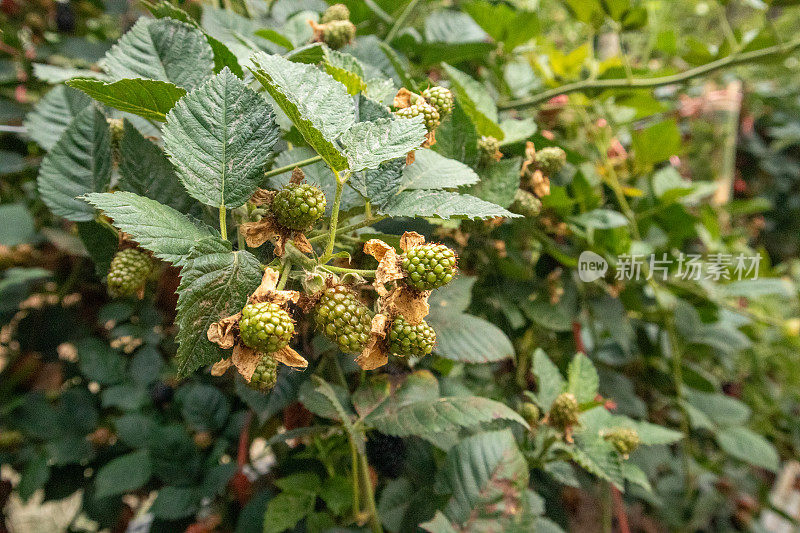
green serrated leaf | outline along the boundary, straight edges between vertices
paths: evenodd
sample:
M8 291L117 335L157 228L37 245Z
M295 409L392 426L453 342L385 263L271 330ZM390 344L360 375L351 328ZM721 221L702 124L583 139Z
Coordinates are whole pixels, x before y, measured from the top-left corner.
M541 409L548 410L555 398L565 390L566 382L561 375L560 371L552 362L543 350L538 349L534 352L532 370L537 380L538 388L537 396Z
M310 146L314 148L333 169L339 171L347 168L347 159L333 143L340 136L355 123L353 103L344 86L312 65L295 63L280 56L258 53L250 58L254 65L252 72L298 129Z
M121 191L114 193L97 193L86 195L86 200L112 218L115 226L129 234L137 242L163 260L181 265L193 246L204 239L219 239L218 233L202 223L194 221L172 208L150 199L128 192Z
M123 494L140 488L150 479L152 468L149 453L145 450L140 450L116 458L105 464L98 470L95 480L96 497L101 498Z
M481 84L466 74L444 62L442 65L452 84L451 89L465 112L472 120L477 130L480 135L491 136L502 141L505 134L498 124L497 109L493 99Z
M142 78L170 82L180 87L191 90L199 86L214 73L214 53L201 31L188 24L171 19L152 19L143 17L128 31L106 55L104 59L104 67L113 81L129 78Z
M594 366L585 354L581 353L577 353L574 357L569 366L567 371L568 383L567 391L573 393L580 404L592 401L595 397L597 393L599 385L599 377Z
M539 22L536 12L522 10L503 3L494 4L484 0L470 2L464 6L465 11L496 41L503 43L508 51L536 36L539 31Z
M508 217L513 218L518 216L497 205L485 201L470 195L447 191L427 190L412 190L401 192L388 201L379 211L390 216L409 217L432 217L446 219L454 218L481 219L500 217Z
M165 148L177 170L178 176L190 195L208 206L234 208L244 204L263 180L263 170L270 157L270 151L278 137L278 129L270 106L263 99L225 68L221 73L179 101L168 115L164 133Z
M399 190L434 189L443 189L475 184L479 181L478 175L468 166L454 159L449 159L429 149L425 149L416 151L414 162L403 169L403 179Z
M186 90L164 81L145 79L123 79L112 83L108 83L101 80L84 78L75 78L68 81L66 85L82 91L97 101L121 111L132 113L147 119L165 122L166 114L175 104L182 97L186 94Z
M427 133L422 117L418 116L411 119L379 119L373 122L358 122L341 136L340 140L351 171L357 171L369 169L377 169L381 163L404 156L409 152L417 148L424 142Z
M460 103L456 100L452 113L444 119L436 131L436 143L432 146L433 150L448 158L457 160L469 166L474 166L478 160L478 154L477 145L479 137L476 128Z
M45 150L50 150L54 147L61 136L78 114L91 104L91 99L81 92L59 84L51 90L36 104L33 110L26 116L24 124L28 135Z
M40 80L52 85L57 85L73 78L88 78L101 80L106 79L105 74L91 70L53 65L42 63L34 63L32 66L34 76Z
M93 106L83 110L64 132L54 147L43 159L38 178L38 189L43 201L54 214L75 222L88 221L94 219L94 209L79 197L87 193L104 191L108 187L111 176L111 153L109 129L105 116Z
M521 157L506 158L492 164L480 170L480 181L465 191L477 197L504 207L508 207L514 202L515 196L520 184L520 177Z
M181 274L181 283L178 290L177 323L179 327L177 338L179 345L176 356L179 375L185 376L201 366L211 364L221 359L223 355L221 349L207 338L207 330L212 323L236 313L245 305L247 298L260 283L262 275L261 265L253 255L246 251L240 251L229 253L211 253L189 260L183 268Z

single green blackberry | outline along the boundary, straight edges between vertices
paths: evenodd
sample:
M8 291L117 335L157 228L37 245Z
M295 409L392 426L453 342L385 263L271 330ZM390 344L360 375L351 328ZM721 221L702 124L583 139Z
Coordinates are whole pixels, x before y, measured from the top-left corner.
M538 169L547 176L552 176L560 171L564 166L566 162L566 154L564 150L558 147L545 147L535 153L535 161Z
M261 354L261 358L256 366L254 372L248 385L252 388L262 391L270 390L274 387L277 381L277 367L278 363L274 355L270 353Z
M481 136L477 143L480 161L484 165L496 160L496 156L500 148L500 144L499 140L491 136Z
M333 20L322 25L322 38L324 43L332 49L337 49L341 48L352 41L356 33L356 27L350 20Z
M360 302L352 292L342 285L326 288L321 297L315 315L315 320L319 330L332 341L336 343L342 352L352 354L360 354L368 343L369 339L373 314L366 305Z
M523 189L518 189L516 192L514 201L509 209L513 212L530 218L536 217L541 213L542 205L541 201L532 193Z
M453 250L442 244L429 243L413 247L406 251L402 256L402 268L407 274L405 280L407 284L419 290L431 290L442 286L450 282L455 274L456 266L456 256Z
M434 86L426 89L422 92L422 96L426 99L428 103L436 109L442 119L452 112L454 102L454 98L452 92L444 87Z
M423 321L416 325L409 324L402 316L397 316L394 320L389 335L389 350L392 355L401 356L409 356L422 357L431 353L435 344L436 336L434 329Z
M440 123L440 115L436 108L425 102L419 102L418 102L406 108L400 109L394 113L401 118L412 118L422 114L424 120L424 124L429 132L434 130Z
M305 183L298 184L290 183L285 186L275 197L271 206L272 211L275 217L280 224L291 229L302 231L310 229L317 220L324 214L327 201L324 192L317 186Z
M535 427L539 422L541 415L539 408L532 402L525 402L520 406L519 413L522 417L531 427Z
M335 4L330 6L329 6L323 14L320 20L321 24L325 24L335 20L350 20L350 12L347 6L343 4Z
M240 335L243 342L246 346L267 354L274 353L287 345L295 331L294 324L287 311L278 305L270 302L252 303L245 306L242 310L242 314L239 324Z
M134 296L144 285L153 268L153 260L146 253L134 248L127 248L116 253L111 262L107 278L108 293L113 297L127 297Z
M550 425L562 430L577 424L580 411L578 402L573 393L565 392L559 395L554 401L550 408L548 416Z
M640 444L640 438L637 431L633 429L620 427L603 432L602 436L606 440L611 443L618 452L625 457L627 456L638 448Z

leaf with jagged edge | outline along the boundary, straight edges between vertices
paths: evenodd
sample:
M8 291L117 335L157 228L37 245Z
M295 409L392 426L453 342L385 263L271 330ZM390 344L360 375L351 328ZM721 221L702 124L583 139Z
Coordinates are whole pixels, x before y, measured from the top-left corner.
M141 134L131 123L125 120L123 137L120 143L120 159L118 168L120 175L119 188L157 201L184 213L189 213L193 207L201 207L187 193L177 176L174 167L160 148Z
M543 350L537 348L533 356L533 363L532 370L538 385L538 391L536 395L539 402L539 406L544 410L549 410L550 406L557 396L563 392L566 386L566 382L563 378L559 370L552 362Z
M212 364L223 358L225 354L217 345L209 341L206 334L210 325L224 317L230 316L240 311L245 304L249 295L259 286L262 276L261 265L257 258L247 251L221 252L205 253L187 261L181 272L181 281L178 291L178 300L176 322L179 328L177 339L179 344L176 356L178 376L185 376L202 366Z
M109 128L105 116L96 107L88 107L81 112L64 132L56 144L43 159L38 178L38 189L42 199L54 214L75 222L91 221L94 217L94 209L78 197L88 193L104 191L109 186L112 165Z
M461 186L474 184L479 181L479 177L472 168L454 159L447 158L429 149L425 149L416 151L414 162L403 169L403 177L399 190L432 189L438 189L455 188Z
M60 85L50 90L35 106L33 110L26 117L24 123L28 136L46 150L51 150L56 144L63 133L69 126L78 114L91 104L91 99L80 91Z
M417 148L424 142L427 132L420 115L411 119L381 119L356 123L341 136L340 140L351 171L357 171L369 169L377 169L381 163L404 156L409 152Z
M480 135L491 136L502 141L505 135L503 131L498 124L497 109L493 99L481 84L466 74L446 63L441 63L451 82L451 89L465 112L473 121L477 130Z
M73 78L88 78L102 80L106 79L105 74L91 70L68 67L64 67L42 63L35 63L32 65L34 77L49 84L56 85L64 82Z
M490 203L470 195L450 191L430 190L410 190L399 193L379 209L382 213L390 216L403 217L432 217L444 219L456 218L479 219L502 217L514 218L519 216L495 204Z
M250 57L254 66L251 70L258 81L264 86L275 101L298 129L308 143L334 170L339 171L348 168L347 159L333 143L354 124L355 120L353 103L344 86L314 66L292 62L280 56L260 52Z
M163 133L165 148L177 170L178 176L190 195L206 205L233 208L243 205L263 180L263 169L269 160L272 147L277 140L279 131L271 108L264 99L248 87L226 68L222 72L182 99L168 114Z
M520 176L521 158L517 157L501 159L480 170L480 181L463 191L503 207L508 207L513 203L520 184Z
M600 478L613 483L620 491L624 490L624 480L622 472L622 460L619 454L610 443L598 435L588 435L580 433L575 436L576 446L568 446L567 451L575 462L584 469Z
M204 224L193 220L172 208L150 199L130 192L121 191L113 193L97 193L85 195L86 201L103 211L112 219L115 226L129 235L144 248L151 251L155 256L178 266L184 263L192 248L205 239L218 239L219 235L215 230Z
M107 83L101 80L85 78L75 78L67 82L68 86L81 90L94 99L118 110L135 114L147 119L164 122L168 111L174 107L175 103L186 94L186 90L168 82L158 80L140 79L124 79L111 83Z
M103 61L104 68L113 81L129 78L142 78L170 82L180 87L191 90L199 86L214 73L214 57L212 49L202 32L188 24L171 19L152 19L143 17L109 50Z
M568 382L567 391L574 394L579 403L584 403L592 401L595 397L597 393L599 385L599 376L594 366L585 354L578 352L570 363L567 372Z
M327 73L346 87L350 95L355 95L361 92L365 92L367 88L365 77L364 67L358 59L349 54L330 49L326 47L324 50L324 68Z
M479 136L475 127L469 116L465 112L463 106L456 100L451 114L444 118L436 131L436 143L431 147L434 151L448 158L455 159L469 166L474 166L478 160L478 152L477 145Z

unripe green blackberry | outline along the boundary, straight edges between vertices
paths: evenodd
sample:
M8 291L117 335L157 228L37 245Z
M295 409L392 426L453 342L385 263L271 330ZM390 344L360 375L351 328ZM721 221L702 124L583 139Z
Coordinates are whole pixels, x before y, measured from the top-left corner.
M513 212L530 218L536 217L541 213L542 203L533 193L523 189L518 189L516 192L514 201L509 209Z
M335 4L328 7L321 17L320 22L323 24L336 20L349 20L350 16L350 12L347 6L343 4Z
M578 418L580 413L578 401L573 393L565 392L559 395L554 401L550 409L548 416L550 425L559 429L565 429L578 423Z
M520 406L519 413L522 417L531 427L535 427L539 422L541 415L539 408L532 402L525 402Z
M434 86L426 89L422 92L422 96L426 99L428 103L436 109L442 119L452 112L454 102L454 98L452 92L444 87Z
M429 243L413 247L406 251L402 256L402 269L408 274L404 281L410 286L420 290L431 290L442 286L450 282L455 274L456 266L456 256L453 250L442 244Z
M248 384L250 387L261 391L265 391L271 389L275 386L277 379L277 368L278 362L272 353L261 354L261 357Z
M324 192L317 186L305 183L298 184L290 183L285 186L275 197L271 206L272 211L275 217L280 224L291 229L302 231L307 231L324 214L327 201Z
M422 114L424 120L424 124L429 132L434 130L440 123L440 114L433 106L427 103L418 101L418 102L406 108L400 109L394 113L401 118L412 118Z
M613 445L616 450L623 456L626 457L640 446L640 438L636 430L629 428L615 428L602 433L603 438Z
M401 316L397 316L393 321L389 334L389 350L392 355L401 356L409 356L422 357L431 353L435 344L436 336L434 329L423 321L416 325L412 325Z
M352 292L342 285L326 288L321 297L315 315L315 320L318 328L324 335L337 344L340 350L345 353L354 354L360 354L368 343L369 339L373 314L366 305L360 302Z
M294 333L294 324L287 311L278 305L270 302L248 304L242 310L242 314L239 324L240 335L243 343L248 347L267 354L271 354L286 346Z
M108 293L113 297L127 297L134 296L145 283L153 268L153 261L146 253L134 248L127 248L116 253L111 262L107 278Z
M545 147L535 153L535 161L538 169L547 176L551 176L558 173L564 166L566 162L566 154L564 150L558 147Z
M496 160L496 155L500 148L500 141L494 137L490 136L481 136L478 141L477 144L480 162L484 165Z
M337 49L341 48L352 41L356 33L356 27L350 20L333 20L322 25L322 38L324 43L332 49Z

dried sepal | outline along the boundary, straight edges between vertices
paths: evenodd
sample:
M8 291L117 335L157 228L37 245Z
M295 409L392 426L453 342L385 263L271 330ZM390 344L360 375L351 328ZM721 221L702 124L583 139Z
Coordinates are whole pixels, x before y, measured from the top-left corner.
M429 314L430 308L428 301L431 291L418 291L404 285L399 285L385 296L381 298L381 305L387 312L393 316L402 315L411 324L415 325L420 323Z
M241 312L234 315L224 318L217 322L211 324L207 331L207 337L209 341L216 344L223 349L230 349L235 345L239 319L241 318Z
M256 367L262 356L262 354L240 342L234 347L231 359L232 364L236 367L238 372L243 376L245 380L249 383L251 379Z
M303 170L299 167L295 167L292 171L289 183L298 184L302 183L305 179L305 175Z
M309 19L308 23L312 29L313 33L312 38L312 42L323 42L323 38L324 24L320 24L313 20Z
M384 314L376 314L372 321L369 341L363 351L354 361L364 370L374 370L388 363L388 348L386 340L391 324L390 317Z
M261 206L270 205L274 199L276 192L261 188L257 188L255 192L251 196L249 201L255 205L260 207Z
M251 247L255 248L259 247L269 240L272 240L278 236L279 232L279 227L276 221L272 217L266 216L257 221L251 222L246 222L240 225L239 229L240 233L244 236L246 244Z
M398 109L402 109L410 107L419 97L419 96L413 93L404 87L399 89L393 100L393 106Z
M297 303L300 297L300 292L291 290L276 290L280 275L277 271L271 268L266 268L260 284L249 298L249 301L259 303L268 302L283 306L289 302Z
M402 261L399 255L393 247L378 239L371 239L364 244L364 252L373 257L378 261L374 286L379 295L383 296L387 294L386 284L403 278Z
M284 347L273 354L277 361L294 368L308 368L308 361L297 352L289 346Z
M409 250L410 248L418 246L425 244L425 238L421 234L411 231L413 232L404 232L400 239L400 247L404 252Z
M223 375L233 364L230 358L225 358L213 364L210 372L212 376L218 377Z

